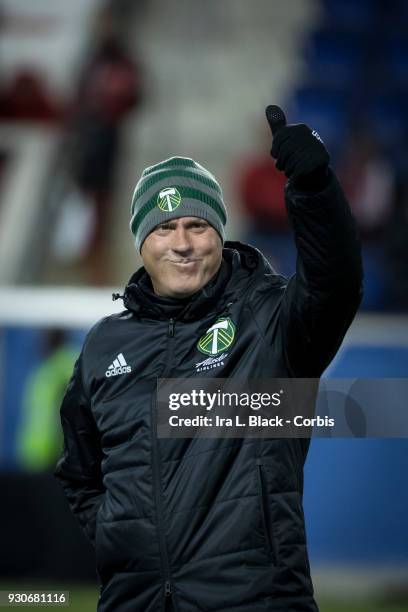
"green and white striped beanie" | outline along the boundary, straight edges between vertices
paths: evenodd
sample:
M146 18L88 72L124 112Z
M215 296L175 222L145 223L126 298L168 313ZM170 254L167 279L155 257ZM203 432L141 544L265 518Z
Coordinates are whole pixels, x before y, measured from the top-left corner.
M202 166L192 159L184 157L173 157L145 169L135 188L132 200L130 228L135 238L136 249L140 251L143 242L149 233L159 224L170 219L191 216L197 217L207 220L219 234L223 244L225 239L225 227L227 220L227 213L221 188L214 176Z

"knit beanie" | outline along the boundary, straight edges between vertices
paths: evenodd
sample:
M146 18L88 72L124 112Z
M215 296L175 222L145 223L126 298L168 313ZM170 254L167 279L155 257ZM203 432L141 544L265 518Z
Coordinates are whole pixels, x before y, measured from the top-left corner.
M143 242L149 233L159 224L170 219L190 216L205 219L219 234L223 244L225 239L225 227L227 220L227 213L220 185L211 173L192 159L184 157L172 157L155 165L146 168L143 173L135 188L132 200L130 228L135 238L136 249L140 251Z

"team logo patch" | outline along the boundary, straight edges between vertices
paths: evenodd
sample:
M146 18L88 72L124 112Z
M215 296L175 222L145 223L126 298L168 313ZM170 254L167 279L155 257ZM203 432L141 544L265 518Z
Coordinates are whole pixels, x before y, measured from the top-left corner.
M205 333L199 340L197 346L198 350L207 355L216 355L224 351L230 347L234 341L235 335L235 326L230 318L221 318L216 321Z
M169 187L160 191L157 200L157 205L162 211L167 212L171 212L175 210L181 203L181 196L178 190L174 187Z

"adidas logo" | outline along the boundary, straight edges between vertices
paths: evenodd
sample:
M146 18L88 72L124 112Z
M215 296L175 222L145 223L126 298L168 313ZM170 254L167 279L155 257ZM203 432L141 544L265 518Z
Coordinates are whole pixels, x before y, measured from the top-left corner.
M107 370L105 374L106 377L110 377L115 376L122 374L131 373L131 367L127 363L122 353L120 353Z

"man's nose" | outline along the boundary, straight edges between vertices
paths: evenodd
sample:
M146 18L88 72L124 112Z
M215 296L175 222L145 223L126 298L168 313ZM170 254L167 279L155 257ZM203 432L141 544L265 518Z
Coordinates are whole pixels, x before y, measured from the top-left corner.
M186 252L191 251L192 247L191 238L188 231L183 228L177 228L172 234L172 247L174 251L181 252Z

